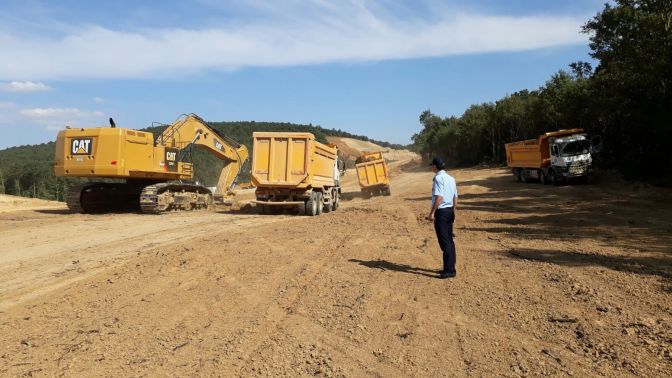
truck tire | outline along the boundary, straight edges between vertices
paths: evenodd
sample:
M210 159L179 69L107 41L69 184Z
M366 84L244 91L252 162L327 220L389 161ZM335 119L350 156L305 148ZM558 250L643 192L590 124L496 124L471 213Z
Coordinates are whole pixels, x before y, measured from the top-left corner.
M521 170L517 168L514 168L513 171L514 180L517 182L521 182Z
M329 202L324 204L323 212L326 213L333 211L334 199L333 195L332 198Z
M527 183L529 180L526 169L520 169L520 181L524 183Z
M319 215L323 213L324 206L323 195L321 192L317 192L317 200L316 198L317 206L317 215Z
M549 178L551 183L555 186L556 186L560 185L560 181L558 179L556 174L554 170L549 170Z
M308 216L313 216L317 215L317 206L318 208L317 197L316 192L312 192L310 197L309 199L305 201L304 205L305 213Z
M332 209L333 211L337 210L340 206L340 195L337 190L335 190L333 203L333 207Z
M540 181L542 185L547 185L549 184L549 180L547 176L544 172L543 170L539 170L539 175Z
M391 194L391 190L389 186L387 187L386 187L382 190L382 194L385 196L390 196Z

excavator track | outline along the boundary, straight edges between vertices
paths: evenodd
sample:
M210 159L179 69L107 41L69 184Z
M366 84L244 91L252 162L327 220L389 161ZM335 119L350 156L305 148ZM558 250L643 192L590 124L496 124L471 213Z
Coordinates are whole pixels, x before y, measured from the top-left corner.
M76 213L83 213L84 211L82 207L81 200L81 193L84 188L87 184L79 184L81 185L70 186L66 199L66 203L69 210Z
M148 214L159 214L167 211L176 210L189 210L206 209L213 203L213 197L210 191L205 187L198 185L178 183L179 184L164 183L160 183L144 187L140 195L140 207L142 212Z
M155 184L144 187L142 191L140 197L140 205L142 213L151 214L158 214L165 210L159 204L159 200L158 195L161 189L162 189L168 184Z
M70 188L66 200L67 206L72 212L83 213L99 213L129 211L137 211L140 187L136 185L125 183L113 183L95 182L75 185Z

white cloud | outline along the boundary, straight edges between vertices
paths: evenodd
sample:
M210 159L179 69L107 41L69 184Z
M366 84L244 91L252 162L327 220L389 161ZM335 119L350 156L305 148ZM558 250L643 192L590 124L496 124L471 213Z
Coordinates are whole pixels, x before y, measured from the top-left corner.
M93 100L93 102L98 103L103 103L105 100L103 98L99 97L95 97L91 100Z
M37 92L48 91L53 89L41 82L25 81L13 81L8 83L0 83L0 91L13 92Z
M0 110L13 110L18 108L18 107L14 102L4 101L0 101Z
M59 130L65 128L65 126L78 127L94 127L103 123L104 113L97 111L90 111L73 108L46 107L48 108L28 108L20 109L18 113L21 118L26 121L43 126L49 130Z
M505 51L519 51L586 42L586 36L579 34L584 17L538 16L506 16L451 12L448 8L428 16L411 15L401 18L381 6L369 7L359 0L339 1L314 0L309 2L283 2L282 6L256 1L250 3L266 16L233 23L222 22L222 27L194 29L162 29L119 31L98 26L82 25L76 29L68 30L64 36L48 38L15 33L0 32L0 56L10 56L14 58L0 60L0 79L11 80L27 78L45 80L68 78L137 78L190 73L216 69L232 69L249 66L283 66L418 58Z

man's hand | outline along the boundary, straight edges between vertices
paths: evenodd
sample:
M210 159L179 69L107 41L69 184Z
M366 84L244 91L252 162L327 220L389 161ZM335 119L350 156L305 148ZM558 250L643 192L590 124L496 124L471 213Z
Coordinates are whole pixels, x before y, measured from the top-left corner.
M434 211L430 212L426 219L428 219L430 221L434 221L435 219L434 212L432 212Z

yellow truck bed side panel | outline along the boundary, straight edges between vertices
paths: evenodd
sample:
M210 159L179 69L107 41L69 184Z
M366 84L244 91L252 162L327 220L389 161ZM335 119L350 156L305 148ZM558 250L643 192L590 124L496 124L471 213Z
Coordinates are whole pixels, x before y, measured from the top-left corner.
M356 167L359 185L363 188L378 186L389 185L390 181L388 168L384 159L382 159L382 153L381 155L381 159L368 161L357 164Z
M256 187L271 187L300 188L330 186L334 186L333 173L334 165L337 157L336 148L327 146L316 141L313 135L308 133L262 132L253 133L252 181Z
M524 142L532 142L528 144L524 143L512 144L508 144L504 147L506 148L507 164L509 167L524 168L541 168L550 152L546 151L546 156L542 156L542 151L541 147L537 142L537 140L530 140ZM548 151L548 144L547 141L544 145Z

